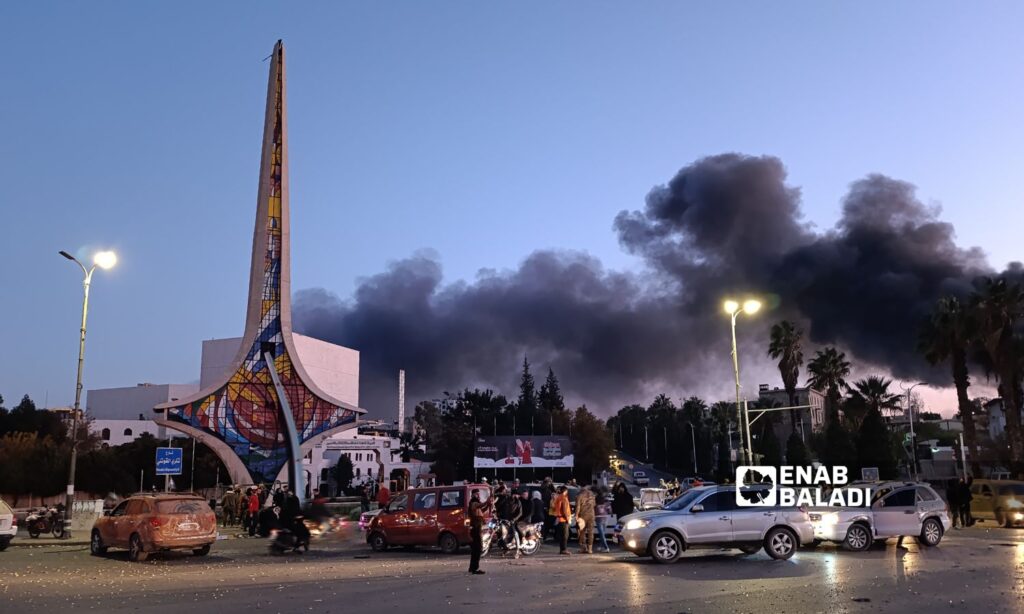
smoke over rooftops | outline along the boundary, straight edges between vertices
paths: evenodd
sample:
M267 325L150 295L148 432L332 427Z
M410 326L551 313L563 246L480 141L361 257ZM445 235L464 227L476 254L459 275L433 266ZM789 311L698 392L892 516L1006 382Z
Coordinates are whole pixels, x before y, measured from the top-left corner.
M918 201L912 184L874 174L853 183L842 203L842 216L833 229L817 233L802 219L799 188L787 185L785 167L778 158L724 154L699 160L681 170L665 185L650 190L643 211L622 211L613 222L623 248L645 259L649 269L643 276L608 270L587 253L537 250L512 271L483 270L475 281L443 284L441 266L430 252L420 252L363 281L350 302L319 289L300 291L293 302L296 331L360 350L364 407L387 411L395 406L397 369L406 368L409 400L430 399L463 386L486 385L514 395L517 371L524 352L540 372L553 365L569 402L586 402L601 414L613 413L623 402L644 401L652 392L725 394L729 380L728 321L721 312L721 299L727 295L756 294L767 299L768 310L745 323L743 358L767 374L767 328L783 317L802 322L813 344L838 344L857 361L870 363L900 377L944 381L946 371L933 372L914 350L919 322L940 295L967 292L973 277L992 272L980 250L957 247L953 227L939 219L939 211Z

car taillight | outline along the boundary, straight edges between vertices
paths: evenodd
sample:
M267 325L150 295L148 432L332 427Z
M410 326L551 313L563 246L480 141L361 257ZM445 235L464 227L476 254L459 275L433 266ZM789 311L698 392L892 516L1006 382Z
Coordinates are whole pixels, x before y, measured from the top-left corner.
M154 528L159 529L163 523L162 519L158 517L151 517L149 520L150 525Z
M12 527L17 527L17 519L16 517L12 517Z

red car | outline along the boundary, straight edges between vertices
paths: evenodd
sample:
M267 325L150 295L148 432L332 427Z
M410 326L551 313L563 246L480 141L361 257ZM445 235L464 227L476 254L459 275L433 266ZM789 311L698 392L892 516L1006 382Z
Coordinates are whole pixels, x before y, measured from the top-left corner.
M470 543L470 525L468 515L469 501L473 490L479 490L483 502L491 496L490 487L486 484L474 484L410 489L393 496L389 504L372 519L367 529L367 542L376 551L383 551L392 546L438 546L446 553L454 553L461 547Z

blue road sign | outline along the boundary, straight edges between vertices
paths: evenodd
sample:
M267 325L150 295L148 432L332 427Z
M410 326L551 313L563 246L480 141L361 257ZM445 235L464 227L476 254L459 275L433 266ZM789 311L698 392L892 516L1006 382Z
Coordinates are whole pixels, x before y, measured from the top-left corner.
M182 471L183 459L182 448L157 447L156 452L156 475L181 475Z

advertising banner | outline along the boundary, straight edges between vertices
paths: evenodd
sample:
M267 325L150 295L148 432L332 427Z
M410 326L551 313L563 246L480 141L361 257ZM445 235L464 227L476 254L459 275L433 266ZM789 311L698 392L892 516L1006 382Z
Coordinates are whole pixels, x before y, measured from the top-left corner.
M571 440L564 436L517 436L481 436L476 439L474 458L474 468L510 468L515 467L532 468L573 467L574 461Z

